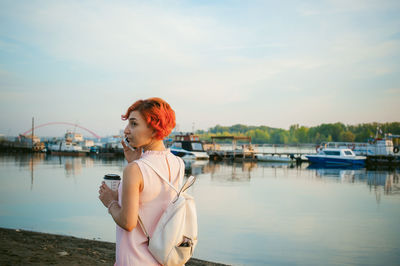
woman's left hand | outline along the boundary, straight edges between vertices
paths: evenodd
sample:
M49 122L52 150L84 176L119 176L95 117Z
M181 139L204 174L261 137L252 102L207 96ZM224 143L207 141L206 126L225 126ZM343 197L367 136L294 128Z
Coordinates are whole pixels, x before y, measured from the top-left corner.
M116 191L111 190L105 183L104 180L99 188L99 198L106 208L107 207L108 207L110 203L114 200L118 200L118 192Z
M122 144L125 158L126 159L128 163L130 163L140 158L142 153L142 148L137 148L135 149L130 146L127 145L122 139L121 144Z

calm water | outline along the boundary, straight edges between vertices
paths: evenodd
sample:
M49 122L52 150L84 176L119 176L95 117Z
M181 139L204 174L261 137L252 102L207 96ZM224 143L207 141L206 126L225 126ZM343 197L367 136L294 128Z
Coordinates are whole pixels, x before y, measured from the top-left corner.
M198 181L189 191L196 197L199 219L199 243L194 256L203 259L239 265L398 265L400 261L400 197L399 170L383 171L367 171L363 169L313 169L304 164L299 168L285 164L188 162L186 172L198 176ZM86 157L81 158L50 156L44 154L26 155L4 155L0 156L0 227L18 228L115 242L115 225L98 198L98 187L105 173L121 174L125 165L124 160L109 160Z

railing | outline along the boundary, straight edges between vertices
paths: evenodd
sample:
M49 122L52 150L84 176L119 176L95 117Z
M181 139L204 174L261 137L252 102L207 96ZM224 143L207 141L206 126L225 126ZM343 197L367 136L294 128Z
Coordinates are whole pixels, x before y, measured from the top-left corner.
M249 144L241 145L237 144L236 148L238 152L242 151L248 152L252 152L258 154L305 154L316 153L316 144L300 144L296 145L280 144L253 144L250 146ZM218 144L219 151L233 151L233 148L231 144Z

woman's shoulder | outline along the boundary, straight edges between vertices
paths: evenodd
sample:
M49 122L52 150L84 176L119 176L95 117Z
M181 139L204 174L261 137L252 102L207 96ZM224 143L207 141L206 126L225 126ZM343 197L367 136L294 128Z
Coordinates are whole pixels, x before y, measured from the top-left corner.
M140 190L140 192L143 188L143 176L140 168L137 162L135 161L130 163L124 168L123 175L123 180L124 186L129 186L127 187L134 186L139 186Z
M124 176L124 177L137 176L140 174L140 176L142 175L141 172L140 167L138 163L138 161L133 161L126 165L123 172Z
M184 165L185 164L183 159L181 157L174 155L173 155L178 161L179 163Z
M165 157L166 155L168 159L172 158L178 162L183 163L184 163L183 159L180 157L175 155L171 152L169 148L163 151L155 151L151 150L149 151L145 151L139 159L134 162L137 162L142 163L142 161L143 159L147 161L148 162L153 163L151 162L165 161Z

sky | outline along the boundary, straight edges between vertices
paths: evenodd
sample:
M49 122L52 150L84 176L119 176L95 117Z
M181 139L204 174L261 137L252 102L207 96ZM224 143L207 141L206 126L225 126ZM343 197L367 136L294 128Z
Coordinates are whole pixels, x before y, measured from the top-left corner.
M288 129L293 124L308 126L338 122L346 124L400 121L400 1L341 0L321 1L230 1L224 0L206 1L84 1L8 1L0 0L0 134L16 135L30 129L33 116L37 125L52 122L76 123L102 136L119 133L126 123L119 118L134 101L151 97L162 97L175 109L178 131L205 130L218 124L228 126L236 124L259 125ZM86 131L61 125L38 128L35 133L40 136L61 135L69 128L90 136Z

